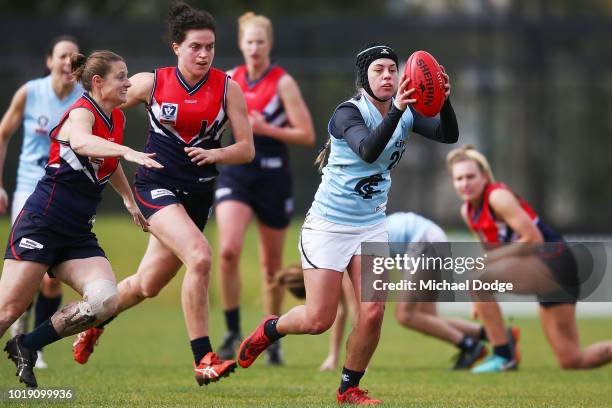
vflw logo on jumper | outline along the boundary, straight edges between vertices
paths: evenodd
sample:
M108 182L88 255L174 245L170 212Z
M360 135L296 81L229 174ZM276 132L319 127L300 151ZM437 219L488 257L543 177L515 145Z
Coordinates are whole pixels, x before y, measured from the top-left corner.
M162 103L161 108L160 123L165 124L176 125L178 112L178 104L170 103Z

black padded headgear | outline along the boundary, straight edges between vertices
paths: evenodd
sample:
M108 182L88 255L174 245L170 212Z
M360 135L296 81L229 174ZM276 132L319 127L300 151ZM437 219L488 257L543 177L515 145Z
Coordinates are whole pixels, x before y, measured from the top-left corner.
M382 100L374 95L369 83L367 72L371 63L376 60L382 58L387 58L393 60L398 66L398 58L394 49L384 44L371 43L364 47L355 57L355 64L357 68L357 82L371 97L380 102L386 102L386 100Z

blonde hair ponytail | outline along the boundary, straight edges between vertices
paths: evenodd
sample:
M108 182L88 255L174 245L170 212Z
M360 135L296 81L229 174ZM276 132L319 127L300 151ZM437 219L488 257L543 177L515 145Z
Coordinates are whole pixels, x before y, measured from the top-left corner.
M273 42L273 29L271 21L268 17L262 15L258 15L251 11L245 13L238 18L238 41L241 41L245 30L248 25L253 25L258 27L263 28L266 33L271 45Z

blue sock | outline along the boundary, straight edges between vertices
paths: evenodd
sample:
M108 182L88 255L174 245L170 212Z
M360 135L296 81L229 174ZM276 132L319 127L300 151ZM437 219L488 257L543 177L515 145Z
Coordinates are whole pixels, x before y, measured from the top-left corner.
M52 324L51 320L47 318L47 320L37 327L31 332L24 335L22 342L23 346L31 350L40 350L45 346L61 339Z
M212 351L212 347L208 336L204 336L190 341L190 343L196 365L200 363L200 361L207 353Z
M58 310L61 303L62 297L61 293L58 297L48 297L39 292L38 298L36 302L35 309L35 323L34 327L37 327L52 316Z
M240 333L240 307L229 310L224 311L227 329L234 333Z
M274 319L272 319L267 321L264 326L264 333L269 339L272 344L274 342L285 336L277 332L276 326L278 322L278 318Z
M509 343L506 343L506 344L498 346L494 346L494 355L497 355L503 357L508 360L512 360L513 356L512 354L513 354L511 349Z
M484 327L483 325L480 329L478 339L482 341L488 341L488 338Z
M462 350L468 350L475 346L476 342L474 338L470 336L464 335L464 336L460 342L457 346Z
M358 387L359 383L361 379L365 373L365 371L360 372L351 370L343 367L339 392L342 394L349 388L354 387Z
M114 320L117 316L118 315L113 315L115 316L112 316L98 325L98 326L95 327L98 329L104 329L105 326Z

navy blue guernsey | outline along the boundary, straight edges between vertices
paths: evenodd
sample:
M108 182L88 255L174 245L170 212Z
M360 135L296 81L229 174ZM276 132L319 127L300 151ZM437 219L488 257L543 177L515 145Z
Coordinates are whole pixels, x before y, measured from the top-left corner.
M244 93L248 112L255 111L261 113L269 124L279 127L284 127L289 124L286 112L278 91L278 81L286 74L285 70L273 63L264 73L260 78L254 81L249 80L246 66L242 65L235 68L232 73L232 78L241 88ZM266 158L281 158L285 167L288 165L288 149L286 144L273 138L263 135L254 134L254 145L256 153L255 164Z
M95 119L92 131L93 137L100 137L115 143L122 144L125 119L123 112L117 108L112 111L111 117L107 117L93 99L86 93L75 102L64 115L56 127L50 131L51 143L49 161L43 177L39 182L24 206L24 210L37 213L45 217L49 223L60 227L68 234L72 231L76 233L82 233L90 230L95 218L96 210L102 198L100 194L118 166L119 160L115 157L99 158L82 156L74 152L68 142L56 139L59 131L73 109L86 109L93 113Z
M206 149L221 148L220 139L227 121L226 108L226 97L228 76L220 70L211 68L204 78L192 87L187 84L177 67L168 67L155 70L153 88L147 109L150 121L149 135L144 151L150 153L156 153L155 160L163 165L164 169L149 169L139 166L137 179L156 182L171 188L197 192L213 191L214 181L218 174L215 164L200 166L195 165L184 150L187 147L198 147Z

